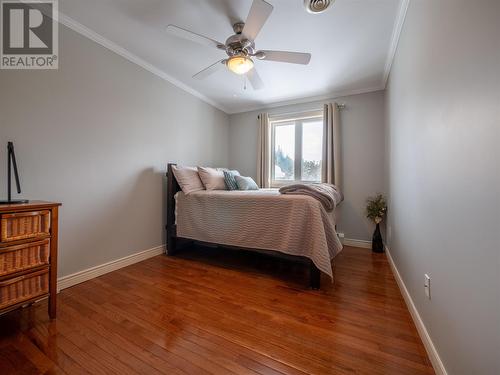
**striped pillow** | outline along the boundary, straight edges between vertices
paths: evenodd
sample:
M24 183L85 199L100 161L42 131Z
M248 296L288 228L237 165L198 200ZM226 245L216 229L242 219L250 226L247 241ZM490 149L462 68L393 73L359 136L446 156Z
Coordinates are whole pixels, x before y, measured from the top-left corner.
M235 176L239 176L240 175L238 171L236 170L223 170L224 176L224 180L228 190L238 190L238 186L236 182Z

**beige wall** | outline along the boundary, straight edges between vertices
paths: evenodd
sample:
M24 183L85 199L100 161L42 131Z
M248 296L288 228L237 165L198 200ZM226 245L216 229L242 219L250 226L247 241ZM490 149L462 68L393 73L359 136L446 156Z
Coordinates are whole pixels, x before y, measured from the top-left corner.
M343 183L342 190L345 196L345 200L339 208L339 220L338 231L344 233L347 238L362 240L370 240L373 230L373 224L365 218L364 206L366 198L375 193L384 191L384 149L385 145L384 124L384 91L370 93L345 97L336 99L340 103L345 103L346 107L341 113L342 177ZM229 140L229 165L244 174L255 178L257 158L257 115L260 111L230 115ZM264 110L272 114L290 113L322 108L324 101L278 107Z
M411 1L391 74L387 95L387 166L390 195L389 207L390 249L395 262L436 348L449 374L478 375L500 374L500 127L500 2L495 0L416 0ZM425 272L431 276L431 301L426 298L423 286Z
M201 163L222 166L227 165L228 121L227 115L95 43L62 26L60 30L60 61L58 71L0 71L0 195L6 197L6 144L8 140L14 141L22 180L23 196L32 199L61 201L63 205L60 216L60 247L59 276L67 275L80 270L160 245L164 243L164 210L165 206L163 178L167 162L173 161L191 164Z

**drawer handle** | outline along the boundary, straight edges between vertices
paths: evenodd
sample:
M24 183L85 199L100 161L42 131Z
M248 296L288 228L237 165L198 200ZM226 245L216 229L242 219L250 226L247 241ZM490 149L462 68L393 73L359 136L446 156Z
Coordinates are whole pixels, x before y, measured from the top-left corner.
M38 211L20 212L16 213L4 214L3 213L2 218L10 218L19 217L38 216L42 216L50 214L50 211L48 210L44 210L42 211Z
M3 287L7 286L11 284L19 282L29 278L31 278L42 275L48 272L48 268L40 271L23 275L22 275L18 277L1 282L0 283L0 288Z
M43 240L30 242L24 244L12 246L9 246L4 248L0 248L0 253L3 252L9 252L31 247L49 245L50 242L48 238Z

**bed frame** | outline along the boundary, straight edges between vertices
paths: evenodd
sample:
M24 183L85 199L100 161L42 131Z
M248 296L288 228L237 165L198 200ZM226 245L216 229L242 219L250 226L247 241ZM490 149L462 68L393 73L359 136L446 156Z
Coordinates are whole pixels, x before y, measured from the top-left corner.
M178 237L177 234L175 220L175 194L181 189L173 173L172 167L177 165L173 163L169 163L167 169L167 223L166 227L167 249L167 255L174 256L179 249L179 240L189 241L208 246L213 246L237 250L257 252L269 255L286 260L308 265L310 272L310 287L316 290L320 289L320 278L321 272L310 259L300 256L296 256L285 254L271 250L266 250L237 247L220 244L203 242L185 238Z

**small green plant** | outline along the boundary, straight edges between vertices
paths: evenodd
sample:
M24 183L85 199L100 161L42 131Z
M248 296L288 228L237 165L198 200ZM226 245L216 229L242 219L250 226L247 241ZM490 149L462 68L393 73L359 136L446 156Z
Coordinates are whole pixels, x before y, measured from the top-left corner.
M387 210L387 206L385 197L380 193L376 195L367 199L366 216L377 224L381 222Z

